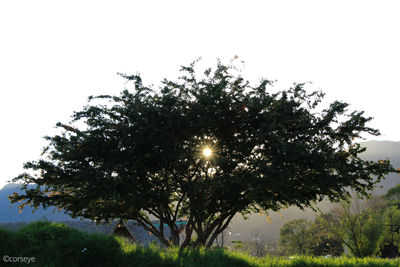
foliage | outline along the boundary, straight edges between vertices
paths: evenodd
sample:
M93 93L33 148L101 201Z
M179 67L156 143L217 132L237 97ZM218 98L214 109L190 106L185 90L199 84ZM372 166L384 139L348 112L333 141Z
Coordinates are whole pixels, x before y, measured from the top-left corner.
M385 267L399 266L400 260L388 260L369 258L360 259L354 258L347 258L295 257L288 258L278 257L257 258L240 252L223 249L189 248L182 249L177 247L163 248L156 246L145 247L133 244L122 238L118 237L113 238L108 236L87 234L71 229L62 225L46 222L39 222L29 225L21 231L6 233L12 236L9 248L0 252L10 256L30 256L35 257L35 262L28 264L34 267L51 266L102 266L106 267L111 266L181 266L194 267L205 266L228 267L236 266L251 267L292 267L299 266L310 267L319 266L329 267L333 266L364 267L380 266ZM0 228L0 233L4 232Z
M376 197L366 200L354 199L350 202L344 202L329 212L320 214L313 223L303 220L294 220L287 223L281 228L280 245L281 254L287 255L294 254L304 254L316 256L326 255L339 256L343 253L343 245L346 245L352 255L359 257L372 256L377 256L393 258L399 256L400 238L400 211L397 205L393 205L393 193L396 190L391 190L383 197Z
M306 246L309 241L309 229L311 228L311 224L308 220L304 219L298 219L287 222L283 225L280 230L280 237L279 244L280 254L287 255L303 255L307 254Z
M387 193L384 196L384 197L389 203L389 205L398 206L396 207L400 208L400 184L399 184L394 187L389 189Z
M386 210L384 215L383 224L384 225L382 234L379 241L380 251L382 257L396 257L400 256L399 250L400 244L400 210L397 206L390 205Z
M383 229L383 214L385 210L385 204L380 197L375 197L377 198L366 200L360 200L354 199L352 204L349 202L345 202L331 211L330 220L325 219L324 222L326 228L331 230L334 235L343 242L350 251L352 255L359 257L376 256L379 251L379 241L381 237Z
M329 219L329 214L322 214L313 222L303 219L292 220L286 223L281 227L279 245L280 255L303 255L324 256L328 255L335 256L340 256L343 252L343 244L341 240L334 236L331 232L331 230L326 228L323 222Z
M6 253L14 243L14 237L13 233L9 230L1 228L0 229L0 241L1 239L0 246L0 255L7 255Z
M343 245L344 245L341 239L337 237L332 233L331 229L325 227L324 221L328 221L333 219L332 214L326 213L327 214L321 213L315 220L312 224L309 230L308 237L308 241L306 244L306 250L309 255L320 256L324 256L328 255L335 256L340 256L344 253Z
M45 137L49 143L39 160L25 163L24 168L32 172L19 175L13 181L23 183L23 193L10 196L12 202L22 201L21 208L26 205L63 208L73 217L80 216L101 222L117 219L135 220L152 233L165 245L200 246L211 246L216 238L229 224L235 214L264 210L275 210L292 205L304 208L325 197L337 201L346 197L349 187L363 196L389 172L395 171L387 159L376 162L363 160L358 155L366 150L352 140L366 133L378 135L378 130L365 126L372 119L357 111L349 112L347 103L336 101L324 108L320 105L325 95L321 92L306 93L303 84L296 84L290 89L271 94L272 81L262 80L254 86L236 73L234 68L218 63L215 70L207 69L201 77L195 70L195 63L182 68L183 76L177 81L164 80L158 89L145 86L138 75L122 75L134 84L134 89L124 91L118 96L98 96L89 98L90 103L82 110L74 113L70 124L57 123L62 133ZM163 224L168 224L172 238L166 236ZM159 227L153 224L149 216L159 218ZM206 148L211 149L211 156L205 156L202 152ZM180 234L185 230L185 239L181 243ZM186 220L186 225L177 223L182 219ZM32 182L37 187L27 188Z

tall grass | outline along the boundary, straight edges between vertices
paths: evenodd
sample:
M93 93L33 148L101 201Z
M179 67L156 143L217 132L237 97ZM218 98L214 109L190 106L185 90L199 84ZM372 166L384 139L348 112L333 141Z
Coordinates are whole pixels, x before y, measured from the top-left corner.
M201 266L236 267L262 266L269 267L300 267L323 266L370 267L374 266L383 267L400 267L400 259L392 260L369 258L333 258L327 259L320 257L311 257L299 256L290 258L280 257L272 257L258 258L239 252L221 249L210 249L202 248L196 249L162 248L154 244L147 247L133 244L123 238L94 234L89 234L58 224L46 222L35 222L15 232L0 229L0 256L6 255L10 256L35 257L35 262L28 265L31 266L97 266L179 266L196 267ZM15 264L0 262L0 266L25 266L28 264Z

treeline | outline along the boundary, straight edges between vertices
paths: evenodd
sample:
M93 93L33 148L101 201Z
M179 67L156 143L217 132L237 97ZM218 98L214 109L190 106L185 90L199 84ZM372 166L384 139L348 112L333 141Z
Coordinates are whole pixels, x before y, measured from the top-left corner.
M384 196L379 196L368 199L353 199L347 202L342 202L328 212L322 213L313 221L302 219L293 220L288 222L282 226L280 232L279 247L277 253L281 255L291 255L296 254L320 256L339 256L343 254L348 254L358 257L364 257L375 256L389 258L399 257L400 237L400 184L391 189Z

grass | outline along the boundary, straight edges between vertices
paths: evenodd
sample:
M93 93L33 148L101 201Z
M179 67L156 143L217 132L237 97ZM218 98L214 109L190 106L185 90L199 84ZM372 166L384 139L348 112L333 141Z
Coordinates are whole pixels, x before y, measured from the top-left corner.
M122 238L96 234L89 234L58 224L47 222L35 222L15 232L0 229L0 256L25 257L35 257L35 262L29 264L29 266L106 266L174 266L195 267L202 266L235 267L254 267L300 267L323 266L370 267L374 266L383 267L400 267L400 259L393 260L370 258L332 258L297 256L292 258L284 257L272 257L258 258L239 252L220 249L207 249L203 248L197 249L161 248L155 244L145 247L130 243ZM4 264L0 258L0 266L27 266L27 263L12 263Z

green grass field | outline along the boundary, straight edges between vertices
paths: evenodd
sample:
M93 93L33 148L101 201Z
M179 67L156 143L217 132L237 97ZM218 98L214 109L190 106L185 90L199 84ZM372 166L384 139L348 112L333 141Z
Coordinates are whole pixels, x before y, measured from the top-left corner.
M220 249L185 249L173 248L165 249L154 245L147 247L132 244L123 239L102 235L84 233L67 227L63 225L46 222L35 222L15 232L0 229L0 266L98 266L183 266L188 267L207 266L230 267L241 266L245 267L250 266L291 266L296 267L307 266L345 266L370 267L375 266L400 267L400 259L392 260L368 258L359 259L355 258L331 258L296 256L292 258L276 257L256 258L243 253ZM34 258L34 262L21 262L25 257Z

